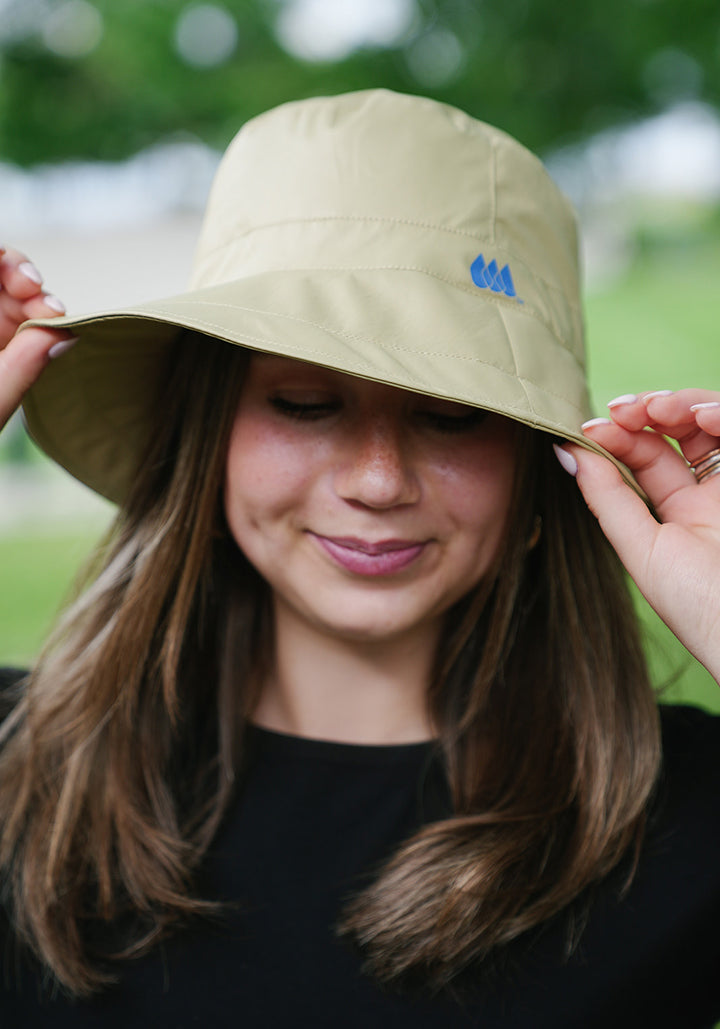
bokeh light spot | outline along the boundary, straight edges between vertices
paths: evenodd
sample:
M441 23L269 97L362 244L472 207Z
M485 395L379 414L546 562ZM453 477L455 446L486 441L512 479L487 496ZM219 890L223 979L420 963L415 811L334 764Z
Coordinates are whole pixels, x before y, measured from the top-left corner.
M51 11L42 29L42 36L45 46L54 53L65 58L74 59L86 56L96 48L103 36L103 19L101 13L88 0L68 0Z
M296 57L312 61L340 61L359 47L383 48L393 46L409 31L415 21L417 12L414 0L326 0L288 0L280 12L276 25L277 38L284 49Z
M411 75L422 87L433 88L447 85L459 75L464 63L464 55L462 46L456 35L448 29L437 28L423 34L414 40L406 49L405 58Z
M682 50L669 46L658 51L650 57L643 70L643 82L650 97L660 106L668 106L678 101L693 99L701 94L703 75L701 67L695 58Z
M227 61L235 51L238 39L237 25L233 17L225 8L212 4L199 4L187 7L178 20L175 33L175 43L177 51L185 62L196 67L214 67Z

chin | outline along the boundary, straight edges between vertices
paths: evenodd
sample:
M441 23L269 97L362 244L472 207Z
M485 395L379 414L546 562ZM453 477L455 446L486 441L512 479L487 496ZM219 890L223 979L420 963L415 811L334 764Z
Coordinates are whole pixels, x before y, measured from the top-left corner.
M397 620L383 617L377 612L365 619L354 617L352 621L338 621L336 611L333 619L318 619L315 623L316 627L333 639L354 643L379 644L388 643L427 629L428 624L427 620L401 619Z

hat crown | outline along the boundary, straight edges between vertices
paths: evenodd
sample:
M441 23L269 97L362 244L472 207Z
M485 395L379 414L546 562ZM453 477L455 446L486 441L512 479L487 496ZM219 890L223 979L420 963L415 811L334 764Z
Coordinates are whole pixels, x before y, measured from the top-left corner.
M191 287L202 288L256 274L289 269L414 269L472 289L471 264L480 253L499 268L508 265L520 299L534 306L568 348L582 358L583 349L577 265L577 236L574 213L538 159L510 136L452 107L430 99L378 89L288 103L246 123L227 150L216 175L196 256Z

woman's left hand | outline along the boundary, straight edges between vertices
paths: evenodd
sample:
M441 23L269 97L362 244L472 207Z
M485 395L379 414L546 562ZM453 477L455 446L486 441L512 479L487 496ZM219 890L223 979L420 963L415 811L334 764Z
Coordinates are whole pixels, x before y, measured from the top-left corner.
M570 443L563 446L577 460L577 482L587 502L633 579L654 609L691 652L720 682L720 473L698 483L689 465L720 446L720 393L688 388L671 394L667 391L621 397L609 404L611 419L595 419L583 428L586 435L612 453L631 470L655 509L657 519L609 461ZM677 440L681 453L667 440Z

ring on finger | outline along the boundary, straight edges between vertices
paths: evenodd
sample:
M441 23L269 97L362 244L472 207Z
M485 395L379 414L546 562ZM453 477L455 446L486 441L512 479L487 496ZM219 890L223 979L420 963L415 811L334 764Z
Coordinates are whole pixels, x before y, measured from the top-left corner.
M698 484L720 472L720 448L715 448L701 456L696 461L689 465L690 469L695 477Z

